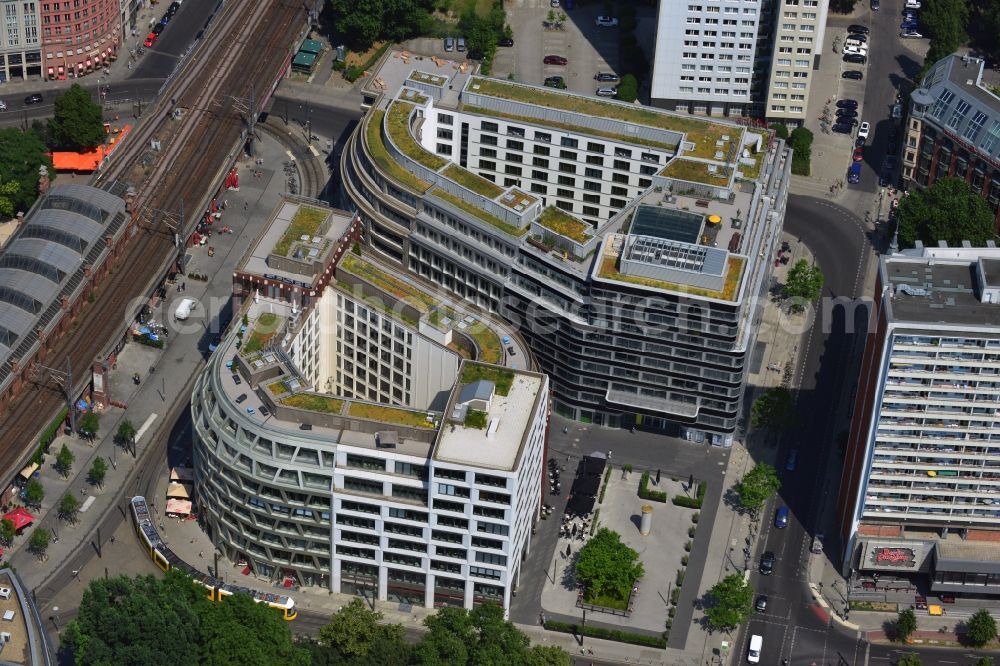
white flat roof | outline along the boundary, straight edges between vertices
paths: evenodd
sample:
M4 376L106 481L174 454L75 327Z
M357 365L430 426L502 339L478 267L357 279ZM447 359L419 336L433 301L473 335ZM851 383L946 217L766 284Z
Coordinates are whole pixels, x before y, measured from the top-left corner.
M515 372L515 377L507 397L494 394L487 417L487 425L484 429L468 428L448 420L443 424L434 458L437 462L509 471L514 470L517 464L519 451L534 412L535 403L543 381L537 376ZM489 426L496 419L495 433L486 435L494 429Z

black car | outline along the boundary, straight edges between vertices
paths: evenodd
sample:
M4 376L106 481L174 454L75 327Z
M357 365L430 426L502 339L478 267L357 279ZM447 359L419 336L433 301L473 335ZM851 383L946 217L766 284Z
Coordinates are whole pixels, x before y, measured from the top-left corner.
M473 49L467 52L467 59L477 60L481 60L484 58L484 54L481 50L477 49Z
M856 100L850 99L841 99L836 102L836 107L839 109L856 109L860 105Z
M169 24L170 21L172 17L169 13L163 15L160 21L161 24L165 26L165 25Z
M866 64L867 60L866 56L859 54L845 54L842 59L846 62L856 64Z
M565 82L562 76L549 76L544 81L544 86L554 88L560 89L564 89L567 87Z
M167 13L172 17L177 12L181 5L177 2L172 2L167 9Z
M510 38L502 38L498 40L498 46L505 47L514 47L514 40Z
M858 125L859 121L856 117L844 116L838 116L835 120L836 124L851 126L852 127Z
M769 551L765 551L761 557L759 565L759 570L762 575L769 575L773 573L776 558L773 552Z
M853 33L863 34L868 35L870 32L869 28L865 26L857 24L853 24L848 27L848 32Z
M842 73L842 78L846 79L859 80L863 80L863 72L859 70L847 70Z
M25 97L24 102L25 105L31 105L41 103L43 99L42 95L37 93Z
M858 41L862 43L867 43L868 39L866 35L859 33L851 33L847 36L849 40L854 40Z
M856 138L855 145L857 147L862 147L865 145L865 141L866 141L865 137L860 137L860 136Z
M594 76L595 80L601 82L610 82L615 83L619 82L620 78L617 74L604 72L600 72Z
M832 125L831 129L834 133L849 134L853 131L853 125L848 124L844 123L837 123Z
M759 612L765 612L767 604L768 599L766 595L759 595L756 600L754 605L756 610Z
M234 373L233 372L232 377L233 382L237 385L241 385L243 383L239 374Z
M151 30L151 32L157 35L161 34L165 27L162 23L157 23Z
M836 113L837 118L845 117L850 118L855 118L858 116L858 112L856 110L847 108L839 108Z

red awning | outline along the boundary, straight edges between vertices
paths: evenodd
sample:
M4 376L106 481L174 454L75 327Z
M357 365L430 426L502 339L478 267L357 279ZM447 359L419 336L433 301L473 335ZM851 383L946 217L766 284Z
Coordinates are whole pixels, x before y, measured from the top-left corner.
M77 63L77 66L78 70L83 70L85 66L84 65L82 62L81 63Z
M34 518L27 510L22 507L21 507L9 512L3 516L3 519L12 521L16 530L19 530L33 523Z
M51 76L53 75L55 71L53 67L48 67L47 70L49 75Z

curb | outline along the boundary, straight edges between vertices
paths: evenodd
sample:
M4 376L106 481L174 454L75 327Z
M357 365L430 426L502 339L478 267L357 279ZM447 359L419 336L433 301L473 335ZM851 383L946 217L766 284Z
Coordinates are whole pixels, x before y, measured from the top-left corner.
M844 620L837 614L830 605L820 593L816 584L809 582L808 586L815 601L827 612L830 617L843 627L856 631L862 632L860 625Z

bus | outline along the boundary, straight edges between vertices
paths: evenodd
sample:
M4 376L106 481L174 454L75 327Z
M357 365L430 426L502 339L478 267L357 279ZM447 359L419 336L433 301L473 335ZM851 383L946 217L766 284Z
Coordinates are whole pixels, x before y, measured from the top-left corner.
M220 602L235 594L248 594L256 603L264 603L278 611L285 621L296 620L297 614L294 600L288 596L258 591L245 587L222 582L213 576L196 569L179 558L160 538L150 514L148 505L144 497L136 496L131 499L131 512L135 529L143 549L157 567L165 572L174 569L184 572L196 583L206 588L209 601Z

